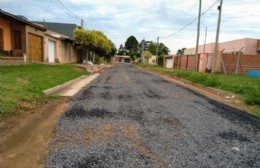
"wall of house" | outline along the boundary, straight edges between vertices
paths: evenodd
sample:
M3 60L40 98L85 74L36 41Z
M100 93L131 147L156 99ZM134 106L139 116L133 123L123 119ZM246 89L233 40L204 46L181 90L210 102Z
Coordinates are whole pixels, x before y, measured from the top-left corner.
M78 51L76 47L76 46L73 45L73 43L65 41L61 41L61 51L59 57L60 63L77 63L78 59Z
M258 39L244 38L246 39L242 39L231 41L219 43L219 46L218 51L223 51L221 50L225 49L225 52L232 52L240 50L242 48L243 48L242 52L244 53L242 54L253 55L260 55L260 52L258 52L256 51ZM200 45L199 48L198 53L214 53L214 51L215 43L209 43L205 45L205 49L204 50L204 45ZM195 54L195 48L189 48L184 51L184 55L188 55Z
M26 45L27 47L26 40L26 34L25 25L15 21L10 21L11 29L11 40L12 46L13 56L18 57L23 57L23 53L27 52L26 51ZM12 32L17 31L17 30L21 32L21 47L20 49L16 48L15 47L15 40L14 33Z
M44 41L44 62L49 62L49 52L48 43L49 41L53 41L55 44L55 48L54 50L55 54L54 58L55 56L55 63L60 63L60 59L59 57L61 54L61 47L60 40L51 36L47 34L45 34Z
M26 38L25 37L26 44L25 42L26 46L26 50L27 60L30 61L29 58L30 58L29 47L29 37L28 39L29 34L31 34L41 37L43 42L42 45L42 54L43 58L45 54L44 47L44 31L37 29L31 26L27 26L29 25L25 26L25 30Z
M254 39L246 38L245 47L247 48L245 49L243 54L248 55L259 55L260 57L260 52L257 52L256 49L257 49L258 39Z
M154 55L148 60L148 64L155 65L156 63L156 56ZM143 63L146 64L147 64L147 59L143 58Z
M0 18L0 28L3 29L3 48L5 51L9 51L12 50L11 37L11 30L10 21L8 20L6 20L2 18Z

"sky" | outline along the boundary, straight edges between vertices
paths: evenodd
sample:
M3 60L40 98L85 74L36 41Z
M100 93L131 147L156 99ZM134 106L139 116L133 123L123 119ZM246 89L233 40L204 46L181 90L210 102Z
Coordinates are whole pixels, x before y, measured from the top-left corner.
M150 41L155 41L159 36L159 41L165 44L170 49L171 54L175 54L177 50L184 47L191 48L196 46L197 28L197 22L199 7L199 0L0 0L0 8L5 11L9 12L16 15L22 15L26 17L30 20L37 21L55 22L80 24L80 19L84 19L84 28L99 30L103 32L115 43L118 49L120 44L124 44L127 38L132 35L136 37L139 42L143 39ZM260 39L260 0L223 0L222 17L219 41L221 42L234 40L244 38L256 38ZM217 8L220 2L217 0L202 0L202 13L200 30L200 39L199 44L203 45L206 38L206 43L210 43L215 41L216 35L218 12ZM207 28L207 36L205 39L206 26ZM57 2L60 1L63 6Z

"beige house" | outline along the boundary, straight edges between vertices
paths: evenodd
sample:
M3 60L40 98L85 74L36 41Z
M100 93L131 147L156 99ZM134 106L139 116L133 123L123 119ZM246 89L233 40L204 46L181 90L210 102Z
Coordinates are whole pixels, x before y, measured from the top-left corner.
M148 64L151 65L156 65L156 64L157 60L156 62L157 58L155 55L151 55L153 56L148 60ZM147 59L146 58L142 58L142 63L147 64Z
M77 46L73 43L74 42L67 37L67 36L54 32L48 30L48 31L45 32L44 42L45 44L45 49L44 47L45 53L44 58L44 62L53 63L76 63L78 60L78 50Z

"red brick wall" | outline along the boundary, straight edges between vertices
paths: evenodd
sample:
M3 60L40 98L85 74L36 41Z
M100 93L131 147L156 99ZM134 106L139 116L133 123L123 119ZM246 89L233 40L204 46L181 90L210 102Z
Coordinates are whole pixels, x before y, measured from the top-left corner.
M239 68L238 69L238 73L241 74L247 74L248 70L252 69L255 70L260 70L260 56L258 55L241 55L240 60ZM223 60L226 70L227 73L229 74L233 74L235 73L237 58L238 56L234 54L224 54L223 56ZM222 67L222 71L223 73L223 69Z

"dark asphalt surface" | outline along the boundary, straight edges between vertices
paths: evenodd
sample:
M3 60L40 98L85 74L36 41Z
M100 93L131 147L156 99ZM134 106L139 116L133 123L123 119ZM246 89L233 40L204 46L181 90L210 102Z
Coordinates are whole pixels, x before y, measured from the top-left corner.
M128 64L116 64L115 66L102 74L94 81L76 96L72 99L69 109L63 114L58 123L55 130L55 136L50 148L51 152L46 159L46 166L56 168L82 168L103 167L107 168L112 167L129 167L133 168L142 167L229 167L260 167L260 120L244 113L211 100L169 82L159 77L138 69Z

